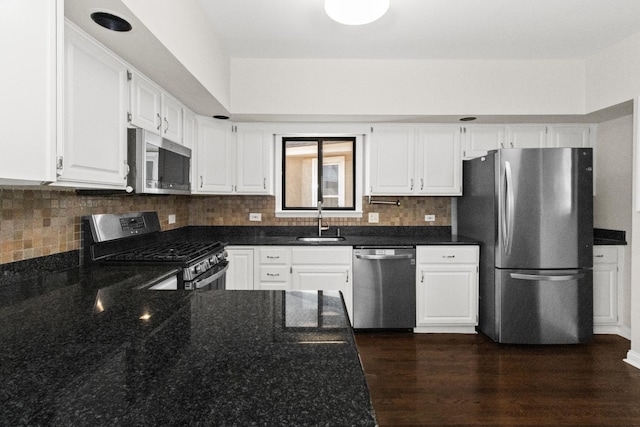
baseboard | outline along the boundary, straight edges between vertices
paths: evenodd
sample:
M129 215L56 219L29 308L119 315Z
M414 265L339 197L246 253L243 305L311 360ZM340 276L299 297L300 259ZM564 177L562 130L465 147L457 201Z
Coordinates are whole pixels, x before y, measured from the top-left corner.
M627 354L627 358L623 359L625 362L635 367L636 368L640 369L640 353L629 350Z
M631 332L630 328L620 325L594 325L594 334L598 334L617 335L627 339L631 341Z
M414 333L448 333L471 334L477 334L475 326L471 325L470 326L460 325L454 326L420 326L414 328Z

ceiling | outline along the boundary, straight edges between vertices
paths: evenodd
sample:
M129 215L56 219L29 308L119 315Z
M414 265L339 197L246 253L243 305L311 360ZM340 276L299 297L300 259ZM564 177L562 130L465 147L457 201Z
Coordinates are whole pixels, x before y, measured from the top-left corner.
M346 26L332 21L324 11L324 0L198 0L222 40L229 56L243 58L340 58L395 59L502 59L585 58L640 31L640 1L636 0L392 0L388 13L374 23L362 26Z
M323 10L324 0L196 0L201 5L231 58L342 58L365 59L521 59L586 58L640 31L640 0L392 0L388 13L376 22L363 26L345 26L332 21ZM199 114L226 114L237 120L292 121L379 121L440 122L457 121L458 117L425 116L395 117L237 117L222 106L200 83L137 19L120 0L65 0L65 16L114 51ZM629 102L587 116L493 117L481 117L485 123L524 120L529 122L586 121L596 122L631 113L633 104ZM133 20L135 41L95 25L89 17L90 11L107 10Z

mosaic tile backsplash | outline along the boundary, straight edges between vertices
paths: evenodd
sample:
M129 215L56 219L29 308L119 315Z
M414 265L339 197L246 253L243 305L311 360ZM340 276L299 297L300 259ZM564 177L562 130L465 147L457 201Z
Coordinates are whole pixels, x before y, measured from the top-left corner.
M56 189L0 187L0 264L80 249L80 218L86 215L106 213L122 213L142 211L158 211L162 229L167 230L190 225L265 226L307 226L316 224L316 219L275 218L275 197L269 196L92 196L78 195L72 190ZM446 226L451 225L451 203L449 197L402 197L382 199L389 201L400 200L400 207L393 205L367 205L367 199L363 200L364 216L360 218L328 219L333 226ZM370 225L367 221L369 212L379 212L379 223ZM249 212L262 214L262 222L249 222ZM436 222L425 223L423 218L428 213L436 216ZM176 216L175 224L168 224L168 217L171 213Z

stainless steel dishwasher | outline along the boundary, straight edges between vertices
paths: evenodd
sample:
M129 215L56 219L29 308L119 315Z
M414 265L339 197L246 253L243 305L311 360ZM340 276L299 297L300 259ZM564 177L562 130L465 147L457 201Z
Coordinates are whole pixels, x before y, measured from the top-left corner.
M394 247L363 247L353 247L353 326L357 329L399 329L414 328L416 323L416 285L415 281L416 255L415 247L408 246Z

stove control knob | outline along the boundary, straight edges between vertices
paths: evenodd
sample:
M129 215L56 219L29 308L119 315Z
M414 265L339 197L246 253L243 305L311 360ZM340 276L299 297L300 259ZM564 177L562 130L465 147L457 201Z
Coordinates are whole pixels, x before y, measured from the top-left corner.
M201 266L199 265L195 265L197 266L194 266L193 270L195 274L199 274L201 271Z
M212 256L209 260L209 262L212 266L217 264L218 262L218 260L216 256Z

